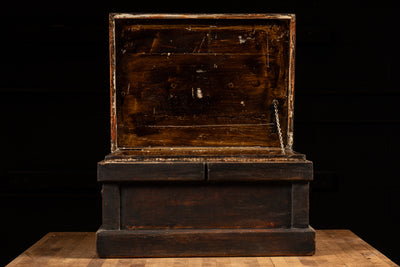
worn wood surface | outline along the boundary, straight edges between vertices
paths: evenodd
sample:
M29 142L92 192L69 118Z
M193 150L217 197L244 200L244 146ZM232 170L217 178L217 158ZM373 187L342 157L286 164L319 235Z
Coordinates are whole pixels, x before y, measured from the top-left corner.
M201 258L197 257L183 258L128 258L104 259L98 258L96 254L95 233L91 232L87 233L63 232L50 233L45 236L35 244L11 262L7 267L38 266L55 266L59 267L66 266L98 267L103 266L145 266L147 267L164 266L273 266L277 267L284 266L361 266L365 267L380 266L398 266L393 262L349 230L316 230L316 252L314 256L270 257L211 257Z
M258 159L260 161L249 159L243 159L239 162L232 161L224 162L213 161L209 162L205 159L193 158L195 159L188 158L181 161L161 158L157 161L149 159L131 159L124 160L107 159L98 163L98 181L103 182L156 181L274 181L304 181L313 179L313 167L312 162L304 160L290 160L274 161Z
M193 229L194 233L197 229L212 228L269 228L290 227L292 218L291 183L270 183L266 185L256 183L202 184L136 184L121 186L121 229Z
M103 187L103 210L109 213L104 215L107 221L119 222L119 225L113 224L109 228L105 223L98 232L98 251L102 257L125 256L180 256L257 255L298 255L311 254L314 250L314 232L308 225L308 194L309 180L279 180L238 182L228 181L158 181L127 183L122 180ZM220 249L210 249L206 242L212 243ZM189 249L185 252L181 251L185 245ZM117 190L121 195L114 195ZM175 162L169 165L176 166ZM119 218L115 217L118 212Z
M273 114L272 101L276 98L279 102L279 111L285 146L290 148L292 140L294 58L294 15L221 15L209 16L187 15L137 15L122 14L110 16L111 98L112 149L157 146L251 146L280 147Z
M250 162L252 161L244 162L211 162L207 164L208 178L209 181L251 181L274 180L286 181L305 180L313 180L313 167L312 162L308 161L298 160L290 162L286 161L260 162Z
M307 227L309 224L309 191L310 189L309 182L300 182L298 183L293 183L291 193L292 206L291 211L292 218L291 223L292 223L292 227L297 228Z
M102 226L108 229L120 229L120 220L121 216L120 211L120 201L121 203L120 196L121 196L120 191L120 185L116 184L103 183L102 188Z
M162 163L152 162L110 161L106 160L99 163L98 166L98 181L102 182L109 181L119 182L134 181L204 181L206 178L206 172L205 163L199 162L170 162Z
M246 159L250 160L266 160L270 161L279 160L302 159L305 160L305 155L287 149L284 156L280 148L252 147L146 147L148 148L126 149L116 151L107 155L106 159L140 160L177 160L181 161L197 159L203 161L245 161Z
M129 162L99 164L99 179L107 184L103 188L103 210L109 212L104 215L107 221L120 222L117 228L104 225L98 232L98 247L100 255L105 257L120 256L171 256L184 255L188 256L245 255L302 255L312 253L314 246L313 231L308 229L308 193L309 181L312 177L312 166L309 162L295 163L280 162L260 163L222 163L214 166L210 163L187 163L183 162L161 163ZM208 241L219 246L219 250L209 248L204 244ZM179 236L181 241L172 242L170 234ZM181 249L190 244L192 249L185 254ZM258 244L253 247L246 247L246 238L250 244ZM164 244L167 249L161 250L158 244ZM234 250L229 247L233 244L237 244ZM272 234L265 229L276 230ZM230 232L219 232L230 228ZM262 231L247 232L260 229L266 230ZM266 249L267 244L274 245ZM206 233L204 229L212 229ZM260 247L265 249L262 254ZM117 190L120 195L114 195ZM117 212L120 217L115 218Z
M127 230L101 230L97 231L97 252L100 257L146 257L215 256L260 256L283 255L312 255L315 251L315 231L311 228L304 228L292 229L279 228L275 229L198 229L194 230L178 229L164 230L160 229L148 230L137 230L133 231Z

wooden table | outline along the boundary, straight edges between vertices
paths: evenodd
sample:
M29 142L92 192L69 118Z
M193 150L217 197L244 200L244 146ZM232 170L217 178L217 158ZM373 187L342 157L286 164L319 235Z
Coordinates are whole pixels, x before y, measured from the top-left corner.
M99 266L135 266L133 267L146 266L217 266L364 266L398 266L382 254L367 243L348 230L316 230L316 243L317 247L315 256L291 257L220 257L214 258L210 257L206 258L135 258L113 259L101 259L97 257L95 249L95 233L91 232L53 232L49 233L27 250L11 262L7 267L22 266L88 266L92 267Z

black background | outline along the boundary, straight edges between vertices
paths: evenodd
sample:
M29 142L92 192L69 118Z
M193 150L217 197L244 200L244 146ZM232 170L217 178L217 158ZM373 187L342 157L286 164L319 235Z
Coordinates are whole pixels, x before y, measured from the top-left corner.
M315 174L310 200L311 224L316 229L343 228L351 230L396 262L400 264L400 249L398 242L400 235L400 180L398 169L400 129L399 111L400 93L398 81L399 66L398 35L398 12L393 1L326 1L322 0L298 1L237 1L219 2L207 0L202 2L192 1L137 1L115 2L54 1L50 3L15 1L2 7L0 45L0 133L2 152L0 156L0 265L6 264L50 231L96 231L101 224L100 189L96 181L96 164L110 151L108 43L108 12L196 12L215 13L222 12L265 13L272 12L295 13L297 17L295 128L295 150L304 153L314 162Z

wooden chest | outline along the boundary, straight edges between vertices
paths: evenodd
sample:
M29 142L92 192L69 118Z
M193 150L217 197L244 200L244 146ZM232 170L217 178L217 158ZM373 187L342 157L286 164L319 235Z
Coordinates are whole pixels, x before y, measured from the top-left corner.
M313 176L312 162L292 150L293 137L295 23L295 16L291 14L196 14L110 14L111 132L111 154L98 164L98 180L103 186L103 223L97 234L97 250L100 257L234 256L255 255L312 255L315 249L315 232L309 225L309 184Z

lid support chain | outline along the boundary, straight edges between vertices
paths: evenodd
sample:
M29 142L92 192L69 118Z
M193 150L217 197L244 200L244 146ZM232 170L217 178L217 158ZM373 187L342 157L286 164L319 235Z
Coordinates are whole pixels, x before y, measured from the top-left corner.
M282 154L285 155L285 149L284 147L282 133L279 119L278 106L278 100L274 99L272 102L272 103L274 107L275 119L278 132L279 139L280 143L281 151L282 149Z

